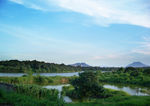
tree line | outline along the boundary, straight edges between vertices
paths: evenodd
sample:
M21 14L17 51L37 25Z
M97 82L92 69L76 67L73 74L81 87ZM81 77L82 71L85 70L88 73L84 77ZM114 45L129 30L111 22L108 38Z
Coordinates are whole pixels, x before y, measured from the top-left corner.
M99 70L106 71L113 71L119 69L119 67L90 67L92 66L88 67L81 67L79 66L77 67L69 65L62 64L48 63L41 61L34 60L32 61L25 61L13 60L10 60L6 61L0 61L0 72L3 73L26 73L30 71L34 73L61 73L70 72L87 71L95 71Z
M29 71L37 73L55 73L70 72L75 72L83 70L79 67L75 67L68 65L63 64L47 63L34 60L32 61L24 61L14 60L10 60L8 61L0 61L0 72L3 73L25 73Z
M129 67L125 68L120 68L117 70L113 72L101 73L100 72L99 77L100 81L105 82L111 83L109 82L116 83L120 83L131 84L135 84L139 85L146 86L150 87L150 68L146 67L147 68L138 68Z

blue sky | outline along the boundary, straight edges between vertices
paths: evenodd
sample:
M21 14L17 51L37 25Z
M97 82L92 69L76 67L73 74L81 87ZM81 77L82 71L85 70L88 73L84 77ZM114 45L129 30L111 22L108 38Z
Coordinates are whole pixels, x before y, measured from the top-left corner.
M13 59L26 60L37 60L49 62L70 64L78 62L85 62L91 65L98 66L125 66L130 63L136 61L140 61L146 64L150 65L150 1L148 0L1 0L0 3L0 59L3 60Z

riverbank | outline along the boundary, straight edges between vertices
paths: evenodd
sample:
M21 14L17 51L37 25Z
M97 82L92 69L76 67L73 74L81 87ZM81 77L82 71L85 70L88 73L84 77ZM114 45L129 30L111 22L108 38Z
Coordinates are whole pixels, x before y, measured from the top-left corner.
M93 98L89 99L76 99L72 98L71 94L70 94L73 90L74 89L73 86L66 86L62 88L64 89L63 90L62 94L70 97L73 101L72 103L65 104L65 106L145 106L150 104L150 96L140 96L142 95L136 96L130 95L122 91L115 90L109 89L105 89L108 91L105 91L111 95L111 96L107 98L99 98L95 99L97 98L93 99L95 98L91 99ZM130 94L130 91L129 92Z
M150 96L131 96L121 91L111 90L111 92L109 88L109 92L110 92L114 95L108 98L104 98L94 99L79 101L81 100L72 100L74 101L70 103L66 103L60 102L65 106L97 106L101 105L102 106L119 106L121 105L126 106L133 105L131 106L137 105L135 106L149 105L150 103ZM49 99L46 99L47 97L44 99L38 99L31 94L30 93L32 91L30 89L30 92L27 90L23 93L16 92L12 92L4 91L0 89L0 95L2 95L0 99L0 104L7 104L11 105L13 104L17 105L22 104L30 106L38 106L45 104L45 105L49 104L51 105L55 105L57 106L58 102L56 103L57 102L52 103L52 99L51 102L48 102ZM35 87L37 86L33 87L32 88L34 91L34 95L36 95L35 92L37 92L33 89L36 87L36 90L38 87L39 86ZM23 89L28 89L25 85L22 85ZM2 84L5 85L10 85L8 84ZM29 93L31 95L29 97ZM32 86L31 84L30 86ZM24 94L25 93L27 94Z
M17 106L23 106L21 105L28 106L42 106L40 105L44 106L47 105L52 106L56 106L63 105L64 103L62 99L60 98L58 98L58 91L54 89L53 90L49 90L45 88L40 87L42 86L34 85L13 85L2 83L0 85L0 105ZM9 87L10 87L11 89L11 90L9 89L5 89Z
M117 106L123 105L125 106L132 105L132 106L136 105L137 106L146 105L150 104L150 96L130 96L122 91L110 90L112 91L108 90L111 92L112 92L113 96L108 98L91 99L90 101L88 100L83 100L83 101L71 99L74 101L70 103L64 103L64 106L94 106L92 105L97 106L101 105L103 106L107 106L105 105L110 106L108 105L114 106L112 105ZM29 96L22 94L14 92L8 92L10 93L6 92L8 93L4 92L6 93L4 98L1 98L0 101L4 101L2 102L0 102L0 103L4 103L4 102L8 104L12 103L17 102L17 99L21 100L17 103L14 104L20 104L24 101L28 100L29 101L24 104L28 105L27 104L30 106L30 104L34 106L33 104L36 104L38 106L39 103L41 105L43 103L46 102L45 103L46 106L46 103L49 103L45 101L48 101L47 100L37 100L41 102L37 102L35 101L38 99L34 98L31 99L31 96ZM50 88L54 89L55 87L51 85L52 86L46 87L43 88ZM12 100L11 99L9 100L6 99L10 99L8 98L17 98ZM25 91L25 93L28 93L28 91ZM64 95L65 96L63 92L62 95ZM59 89L58 85L57 88ZM5 84L8 85L10 84ZM31 84L30 86L32 86ZM67 86L69 86L68 84ZM69 91L68 89L67 91ZM31 100L29 100L30 98ZM37 90L37 87L36 88ZM71 88L72 90L72 87ZM27 100L24 100L25 99ZM44 102L42 102L43 101L44 101ZM32 102L34 103L31 103Z
M76 102L65 104L65 106L149 106L150 102L150 97L148 96L113 96L115 97L111 97L106 99L96 99L91 101L85 102L86 101L81 102L80 100L80 102Z
M30 84L45 85L55 85L64 84L68 84L71 79L76 78L76 76L69 77L55 76L51 77L39 76L25 76L23 77L0 77L0 81L1 83L16 84Z

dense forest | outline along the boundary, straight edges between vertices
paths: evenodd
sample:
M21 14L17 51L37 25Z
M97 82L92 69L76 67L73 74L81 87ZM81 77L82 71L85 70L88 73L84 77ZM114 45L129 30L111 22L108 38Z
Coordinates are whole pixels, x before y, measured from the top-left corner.
M117 70L113 72L100 73L99 76L99 78L101 82L114 83L119 83L130 84L134 84L139 85L146 86L150 87L150 68L147 67L143 68L138 68L128 67L126 68L120 68Z
M70 72L75 72L83 70L79 67L75 67L67 65L61 64L48 63L36 61L37 60L29 61L24 61L14 60L10 60L8 61L0 61L0 72L5 73L9 72L10 73L25 73L29 71L33 72L44 73L53 73L51 72L55 73Z
M43 62L34 60L32 61L24 61L14 60L10 60L8 61L0 61L0 72L3 73L26 73L30 71L34 73L34 72L39 73L62 73L69 72L86 71L94 71L98 70L107 71L113 71L119 69L119 67L79 67L79 66L77 67L69 65L62 64L48 63Z
M93 67L82 67L82 70L87 71L115 71L119 69L121 67L100 67L97 66Z

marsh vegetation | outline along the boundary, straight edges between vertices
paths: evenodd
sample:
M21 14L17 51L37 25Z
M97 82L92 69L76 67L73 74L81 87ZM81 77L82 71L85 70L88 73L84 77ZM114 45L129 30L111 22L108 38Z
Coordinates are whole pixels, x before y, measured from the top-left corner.
M1 86L0 93L0 97L1 95L0 102L1 104L5 104L18 105L22 104L30 106L31 105L53 105L60 106L58 105L73 106L85 106L90 105L88 106L95 105L93 106L104 105L134 105L140 105L138 106L145 105L149 105L150 103L150 98L149 94L150 90L150 77L149 72L150 72L149 68L134 68L128 67L130 68L120 68L116 70L109 72L102 73L101 71L87 71L80 73L79 72L79 76L75 76L67 77L59 76L49 77L45 76L41 76L38 74L33 76L31 71L30 73L30 71L25 75L21 77L0 77L0 82L3 83L12 84L14 88L13 90L4 90ZM135 90L136 92L136 87L139 93L140 91L139 95L135 95L131 93L130 92L130 91L134 92L135 91L131 88L124 86L127 85L131 85L136 86ZM67 97L72 101L71 103L67 103L65 102L63 97ZM70 84L66 86L61 86L61 92L57 88L60 84ZM115 86L115 84L126 84L124 85L119 87L119 85ZM122 89L126 89L128 88L131 90L128 92ZM117 89L113 89L113 87L117 87ZM43 87L43 86L47 86L48 87ZM112 86L109 84L113 84ZM57 87L56 86L53 85L57 85ZM24 103L22 102L25 101Z

